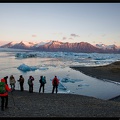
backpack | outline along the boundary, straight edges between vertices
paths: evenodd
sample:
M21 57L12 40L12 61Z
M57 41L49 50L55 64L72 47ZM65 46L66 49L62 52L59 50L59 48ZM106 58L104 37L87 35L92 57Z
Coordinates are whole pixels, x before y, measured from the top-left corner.
M31 85L32 84L31 79L28 79L28 85Z
M44 77L41 77L43 78L38 81L42 84L46 84L46 81Z
M53 84L56 85L57 85L57 81L58 80L54 79Z
M4 82L0 82L0 94L4 94L6 91L5 87L5 83Z
M42 78L42 83L45 84L46 84L46 79L44 78Z

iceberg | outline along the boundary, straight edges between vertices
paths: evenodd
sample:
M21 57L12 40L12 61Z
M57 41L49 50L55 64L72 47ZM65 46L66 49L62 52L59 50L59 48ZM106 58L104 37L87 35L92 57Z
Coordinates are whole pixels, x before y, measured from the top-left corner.
M120 60L120 54L104 54L104 55L101 53L92 53L90 54L86 53L82 53L66 52L50 52L36 51L32 52L34 51L31 51L27 52L23 52L15 54L15 57L18 58L30 58L34 57L47 58L54 58L52 59L56 58L65 63L60 67L63 68L69 65L69 66L72 65L83 65L87 66L96 65L94 66L98 65L101 65L108 64L117 60ZM67 62L69 64L66 64L66 60Z
M35 53L17 53L16 52L15 57L20 58L28 58L37 57L37 54Z
M79 84L78 87L86 86L90 86L88 84L84 83L83 84Z
M63 90L67 90L67 89L60 81L58 87L58 88Z
M61 81L62 82L66 83L69 82L73 83L82 81L84 80L76 79L71 79L67 77L66 78L62 78Z
M50 68L44 67L40 67L39 70L46 70Z
M39 67L41 68L34 66L30 66L23 64L22 64L18 67L16 68L24 72L30 71L34 71L38 69L39 70L46 70L50 68L44 67Z
M38 69L38 68L34 66L32 67L31 67L27 65L23 64L18 67L16 68L24 72L30 71L34 71Z

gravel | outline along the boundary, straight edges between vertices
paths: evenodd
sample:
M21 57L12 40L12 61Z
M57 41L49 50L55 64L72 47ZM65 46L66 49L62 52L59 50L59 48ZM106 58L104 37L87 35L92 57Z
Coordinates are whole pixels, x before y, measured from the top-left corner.
M9 93L9 102L8 104L9 108L4 110L5 111L0 111L0 116L3 117L120 117L120 102L118 99L117 101L110 99L112 100L103 100L91 97L81 95L69 94L65 94L57 93L59 94L45 93L38 93L32 92L34 93L29 93L28 91L24 91L22 92L18 90L16 90L11 93Z

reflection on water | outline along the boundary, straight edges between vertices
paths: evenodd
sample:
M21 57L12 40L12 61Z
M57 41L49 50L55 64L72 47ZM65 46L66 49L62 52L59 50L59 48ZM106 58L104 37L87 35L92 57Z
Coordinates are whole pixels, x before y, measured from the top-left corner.
M70 65L74 65L79 63L78 62L76 63L75 61L67 60L60 58L43 58L39 57L35 58L17 59L15 57L13 52L11 53L2 52L1 54L0 52L0 78L1 78L7 75L10 76L12 73L17 81L18 80L20 75L22 74L25 79L24 88L26 90L28 90L28 86L27 81L30 75L31 75L35 78L34 83L34 91L37 92L38 92L39 88L39 80L41 75L42 75L46 76L47 82L45 86L45 93L51 93L52 91L52 84L51 79L53 79L56 74L58 77L61 81L61 87L62 85L67 88L67 90L59 88L59 92L57 93L63 93L76 94L90 96L102 99L108 99L116 96L119 95L120 87L120 85L97 79L86 75L78 71L69 68ZM34 71L24 72L21 71L16 68L22 64L25 64L29 66L35 66L39 68L43 67L47 67L49 69L38 69ZM19 89L19 84L20 83L16 82L16 89ZM9 83L9 78L8 80L8 85Z

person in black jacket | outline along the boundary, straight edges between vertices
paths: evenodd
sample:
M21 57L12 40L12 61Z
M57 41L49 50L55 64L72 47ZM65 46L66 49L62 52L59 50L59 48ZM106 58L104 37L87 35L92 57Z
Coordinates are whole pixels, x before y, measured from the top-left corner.
M44 76L45 77L41 76L40 77L40 81L39 79L40 84L39 93L40 93L42 88L43 88L43 92L44 94L44 89L46 82L46 77Z
M24 91L23 83L24 85L24 79L22 75L20 75L20 77L18 81L19 83L20 81L20 90L23 91Z

